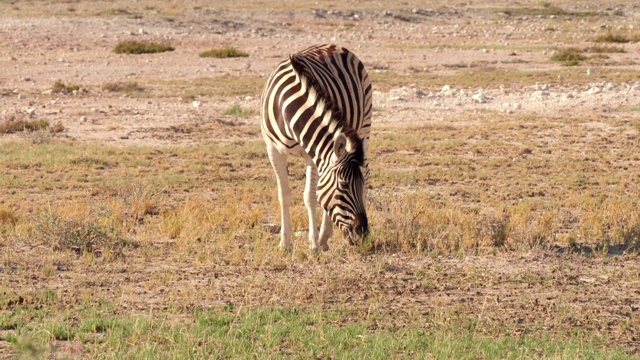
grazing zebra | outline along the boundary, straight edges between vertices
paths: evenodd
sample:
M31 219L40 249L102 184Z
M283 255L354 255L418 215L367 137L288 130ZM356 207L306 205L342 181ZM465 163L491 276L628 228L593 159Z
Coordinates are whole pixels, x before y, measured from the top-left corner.
M371 85L368 75L361 61L350 50L334 45L316 45L290 56L279 64L270 76L263 92L261 105L262 131L270 161L276 174L282 220L280 247L290 249L291 224L289 212L291 193L288 182L287 154L300 155L306 159L306 178L304 201L308 212L310 248L328 250L327 242L333 232L332 222L341 230L345 239L351 244L368 234L368 222L365 209L366 185L369 176L367 154L372 112ZM319 234L315 217L318 199L324 210Z

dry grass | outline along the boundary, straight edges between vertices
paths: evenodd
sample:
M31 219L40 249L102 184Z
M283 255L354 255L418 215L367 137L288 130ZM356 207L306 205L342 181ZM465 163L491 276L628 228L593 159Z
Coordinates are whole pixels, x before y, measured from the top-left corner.
M106 91L113 92L124 92L126 93L141 92L144 90L137 82L133 82L129 81L130 82L112 82L106 83L102 85L102 89Z
M0 134L10 134L18 132L23 132L36 131L46 129L49 127L48 121L40 119L34 120L21 120L9 119L4 121L0 122ZM59 127L63 125L56 125L55 129L57 133L58 132L63 131Z
M130 41L124 41L117 44L113 51L118 54L149 54L167 52L176 50L170 44L147 41L136 41L132 40Z
M77 92L80 88L79 85L73 84L68 85L64 83L61 81L56 81L53 86L52 88L52 92L55 93L69 94L75 92L73 91Z
M552 61L562 62L564 66L574 66L579 65L581 61L588 59L588 56L582 55L582 51L576 48L566 48L560 50L555 54L551 58Z
M209 57L218 58L229 58L248 57L249 54L241 50L239 50L233 47L226 47L218 49L211 49L200 53L199 56L205 58L211 58Z

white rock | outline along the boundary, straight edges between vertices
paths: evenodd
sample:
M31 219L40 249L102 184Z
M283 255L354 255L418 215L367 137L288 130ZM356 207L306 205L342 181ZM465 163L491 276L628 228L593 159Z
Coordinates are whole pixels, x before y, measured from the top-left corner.
M640 91L640 85L635 85L631 86L630 90L636 91Z
M447 85L444 85L441 90L442 93L447 93L451 91L451 86Z
M478 103L485 103L487 102L487 98L480 92L473 95L472 96L472 100L473 100Z
M194 101L193 100L192 105L196 108L200 107L201 102L199 101Z
M591 76L592 74L593 76L594 72L593 70L589 68L588 70L587 68L587 75Z
M37 109L34 108L27 108L26 110L27 114L31 117L34 117L36 114L35 110Z
M80 121L84 123L85 122L87 122L87 116L82 116L80 119Z
M589 94L597 94L601 92L603 90L599 87L596 86L591 88L586 92Z
M609 91L613 90L616 86L616 85L610 82L606 84L605 89L605 90Z
M539 91L534 91L531 96L531 98L536 99L541 99L548 96L549 94L549 92L541 90L537 90Z

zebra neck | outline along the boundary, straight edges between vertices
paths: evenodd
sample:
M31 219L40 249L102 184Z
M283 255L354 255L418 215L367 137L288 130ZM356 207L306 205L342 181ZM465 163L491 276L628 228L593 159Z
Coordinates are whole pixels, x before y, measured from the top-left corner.
M344 126L338 121L332 117L332 111L326 110L317 120L317 125L310 121L306 132L302 133L298 140L305 151L312 159L317 168L320 176L331 166L334 155L334 148L335 138L340 134L345 132Z

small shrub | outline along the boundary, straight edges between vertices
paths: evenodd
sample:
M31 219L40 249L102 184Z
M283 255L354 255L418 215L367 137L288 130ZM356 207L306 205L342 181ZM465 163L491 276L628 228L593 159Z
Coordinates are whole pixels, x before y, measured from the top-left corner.
M626 36L621 34L613 33L612 31L608 31L604 34L602 34L598 36L594 39L595 42L600 43L629 43L631 40Z
M10 209L0 208L0 226L6 225L15 226L17 223L19 219L18 215L16 215L14 211Z
M46 129L49 125L48 121L42 119L29 121L9 119L2 122L0 122L0 134L10 134L18 132L29 131L36 131Z
M47 245L54 251L72 250L78 253L88 252L90 253L99 248L106 249L117 252L123 247L131 243L114 232L114 230L100 225L88 220L82 221L74 219L65 219L49 212L45 212L36 215L32 218L29 238L29 242L39 243Z
M144 90L137 82L111 82L103 84L102 89L106 91L113 92L140 92Z
M241 106L236 104L228 109L222 114L225 115L246 116L250 116L255 113L253 110L249 109L242 108Z
M118 54L140 54L159 53L176 50L171 45L153 42L143 41L124 41L117 44L113 51Z
M200 53L200 57L207 58L207 57L224 58L249 57L249 54L243 51L236 49L233 47L226 47L221 49L213 49L206 51Z
M70 85L67 85L60 81L56 81L54 84L52 89L53 93L58 93L67 94L71 93L80 89L78 85L74 84Z
M626 53L626 51L623 47L609 46L590 46L585 49L585 52L594 53Z
M551 60L561 62L566 66L576 66L582 61L587 59L586 55L581 54L581 50L574 48L566 48L559 51L551 57Z

